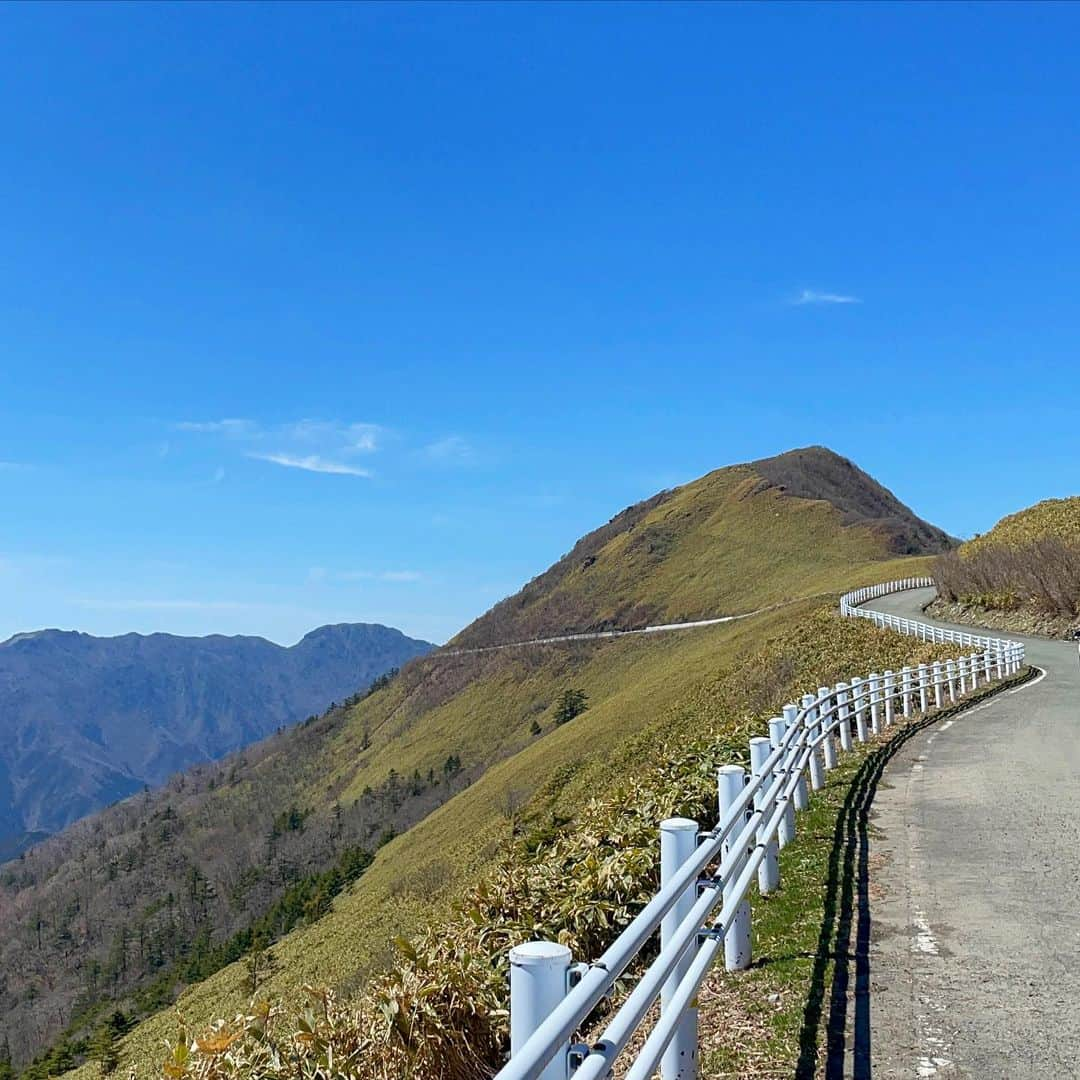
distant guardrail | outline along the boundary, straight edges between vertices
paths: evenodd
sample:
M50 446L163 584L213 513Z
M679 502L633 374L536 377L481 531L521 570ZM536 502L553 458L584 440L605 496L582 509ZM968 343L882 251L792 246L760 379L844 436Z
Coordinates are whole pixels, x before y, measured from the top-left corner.
M449 649L445 647L428 655L426 659L438 659L493 652L531 646L602 640L641 635L648 635L672 631L681 631L715 626L751 617L771 608L766 608L748 612L691 621L648 625L637 628L582 632L508 642L491 645Z
M744 970L751 962L751 910L748 896L754 879L765 896L780 887L778 852L796 836L796 811L807 808L810 790L818 790L842 753L886 729L899 717L908 718L961 700L977 689L1018 672L1025 661L1021 642L940 628L861 606L886 594L935 584L931 578L910 578L852 591L841 598L840 612L927 641L951 643L977 651L953 659L853 678L788 705L769 723L769 734L750 739L750 772L735 764L718 770L719 825L704 833L693 819L673 818L659 823L661 882L659 891L597 960L576 964L568 947L551 941L531 941L510 951L511 1057L495 1080L599 1080L607 1077L658 999L661 1013L625 1073L626 1080L645 1080L659 1069L663 1080L694 1080L697 1076L698 1035L697 992L722 949L727 970ZM659 931L659 950L592 1045L572 1043L573 1036Z

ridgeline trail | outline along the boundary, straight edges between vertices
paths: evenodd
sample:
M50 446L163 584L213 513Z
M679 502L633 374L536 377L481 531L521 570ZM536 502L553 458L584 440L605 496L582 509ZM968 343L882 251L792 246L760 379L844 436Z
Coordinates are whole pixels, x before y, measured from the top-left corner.
M1080 1074L1080 845L1076 842L1080 800L1080 671L1074 644L1010 634L1026 643L1028 662L1044 672L1038 679L992 698L951 719L927 726L902 744L886 768L869 815L867 873L858 890L866 899L854 917L861 925L851 939L868 945L855 946L854 1015L869 1015L871 1024L847 1031L847 1052L831 1058L825 1075L892 1080L899 1077L1049 1080ZM920 609L934 597L933 589L918 589L875 600L875 609L932 622Z

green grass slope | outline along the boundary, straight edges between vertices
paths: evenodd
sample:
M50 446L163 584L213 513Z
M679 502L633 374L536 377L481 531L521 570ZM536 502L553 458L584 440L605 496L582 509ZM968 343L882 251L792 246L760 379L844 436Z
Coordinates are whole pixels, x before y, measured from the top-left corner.
M189 849L244 825L259 807L297 805L305 810L307 836L324 837L337 807L355 816L360 830L393 825L404 833L380 849L368 873L336 899L330 912L300 927L272 946L273 962L257 980L259 996L295 998L305 982L356 989L391 958L391 941L432 921L489 866L524 820L557 812L572 818L587 795L619 782L633 762L624 756L627 744L671 715L672 702L692 702L720 668L732 668L846 587L923 570L925 560L896 560L897 537L926 536L927 551L939 550L947 539L893 500L877 518L882 489L843 458L814 448L761 463L727 468L629 509L580 542L568 556L457 636L456 646L482 645L559 633L740 612L781 605L738 623L663 636L547 646L467 656L434 656L409 665L388 687L300 732L280 737L181 807ZM184 1015L195 1024L239 1010L251 995L251 973L243 963L232 965L185 991L179 1002ZM125 1057L148 1068L177 1024L170 1009L142 1023L125 1040ZM554 724L553 705L561 690L583 688L590 708L563 727ZM845 505L810 496L822 473L841 477ZM260 857L257 845L245 847L220 873L236 876Z

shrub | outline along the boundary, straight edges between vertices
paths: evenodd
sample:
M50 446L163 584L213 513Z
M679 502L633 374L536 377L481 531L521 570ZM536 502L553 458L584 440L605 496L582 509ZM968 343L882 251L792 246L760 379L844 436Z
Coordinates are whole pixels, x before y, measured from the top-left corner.
M1057 537L1045 537L1015 545L982 543L970 551L963 549L939 557L935 571L940 595L947 600L975 604L982 607L1007 610L1028 606L1047 614L1071 619L1080 615L1080 539L1073 541Z

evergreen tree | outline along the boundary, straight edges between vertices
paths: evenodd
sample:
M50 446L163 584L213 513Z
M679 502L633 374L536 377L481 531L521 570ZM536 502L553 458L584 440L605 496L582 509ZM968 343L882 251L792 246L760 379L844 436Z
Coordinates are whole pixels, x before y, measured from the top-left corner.
M15 1074L11 1058L10 1044L6 1033L0 1043L0 1080L14 1080Z
M558 697L555 708L555 720L557 724L562 725L573 719L588 708L588 700L585 691L581 689L565 689Z
M90 1057L98 1064L101 1076L106 1076L113 1072L119 1064L118 1040L119 1032L113 1023L106 1021L96 1031L91 1041L90 1048Z
M245 960L249 992L254 997L260 983L274 971L276 966L276 960L269 946L269 938L263 933L258 933L253 938L251 948Z

